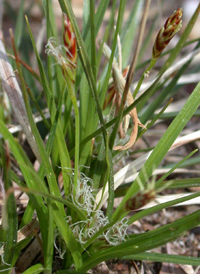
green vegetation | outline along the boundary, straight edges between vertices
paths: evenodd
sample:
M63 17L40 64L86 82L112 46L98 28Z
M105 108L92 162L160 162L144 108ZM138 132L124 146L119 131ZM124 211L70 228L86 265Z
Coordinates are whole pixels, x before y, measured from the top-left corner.
M177 10L170 18L164 28L160 22L156 22L158 36L155 37L154 28L150 28L147 38L145 33L150 1L134 1L129 17L125 19L125 12L127 1L121 0L119 4L116 23L115 20L116 0L112 1L111 15L106 29L97 48L96 44L97 36L110 1L101 0L95 10L95 1L84 0L82 32L80 31L69 0L58 0L63 14L63 33L58 32L52 2L43 0L42 7L46 21L46 48L39 52L32 31L32 27L28 17L30 6L24 21L24 7L25 1L21 1L14 34L10 31L14 58L10 58L10 62L17 71L20 87L12 77L13 73L5 60L0 72L2 92L0 111L0 163L3 170L3 180L5 190L1 234L1 261L0 272L9 274L16 263L20 253L30 242L36 232L29 235L20 241L18 236L21 229L34 220L36 231L40 230L41 234L42 262L29 267L23 274L38 273L85 273L102 261L115 258L137 260L149 260L185 264L200 265L199 259L186 256L167 255L150 252L153 248L163 245L179 237L184 233L200 224L199 210L173 222L145 233L127 235L127 229L130 224L163 209L200 196L198 192L139 211L130 217L129 212L140 208L156 198L157 193L164 189L182 189L200 185L200 179L168 180L168 175L181 166L199 163L199 157L195 155L196 149L179 162L170 166L161 178L155 178L156 170L163 167L163 160L184 128L193 116L199 115L198 108L200 104L200 84L196 85L180 112L164 113L171 102L170 98L179 93L180 87L178 81L186 71L195 55L199 52L199 40L190 41L194 49L179 67L175 66L180 64L176 59L187 44L187 40L200 11L200 3L183 32L176 46L163 55L162 51L181 26L182 9ZM127 152L134 154L133 144L149 130L161 118L171 122L155 147L149 145L145 154L141 149L142 155L115 174L113 167L122 158L127 158ZM7 124L12 122L11 109L5 110L5 93L7 93L15 118L22 128L39 167L35 168L34 163L20 143L20 136L9 131ZM29 201L19 222L14 191L19 190L28 194ZM147 75L151 75L151 70L159 58L164 64L143 94L140 89ZM134 91L131 84L139 68L144 70ZM152 59L142 63L143 54L150 48L154 48ZM56 256L62 257L62 268L56 271L52 266ZM27 55L31 49L38 65L34 68ZM124 197L117 209L113 211L114 197ZM126 79L122 76L122 70L130 64ZM132 175L131 183L121 184ZM101 209L107 200L107 207L105 213ZM103 55L108 58L102 67ZM40 122L36 123L36 115L40 116ZM153 36L155 44L150 43ZM1 41L1 52L4 47ZM119 137L126 135L125 140ZM171 73L164 73L172 69Z

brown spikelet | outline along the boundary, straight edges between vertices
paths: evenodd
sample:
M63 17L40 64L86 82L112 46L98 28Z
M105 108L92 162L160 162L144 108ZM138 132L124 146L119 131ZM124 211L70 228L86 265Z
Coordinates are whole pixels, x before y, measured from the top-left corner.
M179 31L182 25L181 23L183 22L181 21L182 15L182 8L177 9L179 10L174 11L174 12L166 21L164 27L161 28L157 36L153 47L152 56L153 59L157 59L160 55L164 49L177 32Z

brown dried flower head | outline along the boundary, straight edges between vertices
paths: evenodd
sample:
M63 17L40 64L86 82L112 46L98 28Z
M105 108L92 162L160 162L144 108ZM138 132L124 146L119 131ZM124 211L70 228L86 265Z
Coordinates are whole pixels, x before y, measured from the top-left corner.
M182 8L177 9L179 10L174 11L174 13L169 17L165 23L164 27L161 28L156 38L153 48L152 57L153 59L157 59L160 55L164 49L177 32L179 31L182 25L182 19L181 21L182 15Z
M138 209L144 206L150 202L155 199L156 192L155 189L147 189L143 191L142 191L137 195L134 197L130 199L126 202L125 207L126 211L129 211Z

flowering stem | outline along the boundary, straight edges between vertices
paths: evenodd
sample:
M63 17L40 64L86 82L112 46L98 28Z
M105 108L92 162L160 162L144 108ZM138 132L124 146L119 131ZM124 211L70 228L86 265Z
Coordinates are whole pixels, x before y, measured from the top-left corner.
M77 43L75 34L73 28L69 19L65 13L63 13L64 23L64 28L63 39L65 47L66 53L66 58L62 59L61 64L62 62L62 69L65 79L67 83L68 89L72 102L74 108L75 118L75 149L74 170L74 180L73 193L75 199L78 178L79 162L79 145L80 139L79 124L80 126L79 117L79 111L77 101L76 99L75 86L76 69L77 63Z
M71 96L72 102L74 107L75 117L75 155L74 172L74 193L76 190L78 177L79 159L79 140L80 142L79 133L79 111L76 98L75 96Z
M154 66L162 52L174 36L180 29L182 25L182 20L181 22L182 14L182 10L180 7L178 10L174 11L174 13L166 20L165 24L160 30L155 40L152 52L152 57L151 62L150 64L141 77L133 94L133 98L135 98L138 92L145 77Z
M72 102L74 108L75 118L75 150L74 169L74 183L73 192L75 198L78 177L79 161L79 150L80 134L79 123L80 125L79 111L75 93L75 87L73 81L72 83L68 76L65 77L67 83L68 89Z
M135 98L139 90L146 75L148 75L149 71L153 68L157 60L153 59L152 59L150 64L143 74L142 75L137 85L135 91L134 89L133 98Z

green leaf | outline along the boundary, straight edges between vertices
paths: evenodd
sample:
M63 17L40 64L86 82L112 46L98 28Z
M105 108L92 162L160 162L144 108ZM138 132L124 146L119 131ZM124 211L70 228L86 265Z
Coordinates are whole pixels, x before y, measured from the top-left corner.
M42 139L39 132L33 119L32 113L29 101L27 96L25 83L23 77L21 67L19 63L20 62L17 62L17 66L21 82L23 97L26 108L27 113L33 135L38 147L39 153L41 158L37 160L39 160L43 162L45 168L45 172L49 186L49 187L51 194L55 195L59 197L61 196L57 183L53 168L49 161L49 156L45 149L45 147ZM63 214L65 214L64 209L59 203L58 206Z
M82 260L81 255L79 250L80 250L78 243L75 239L73 234L70 228L65 219L60 213L60 211L54 203L53 208L53 217L56 224L67 246L71 253L77 270L78 269L82 266Z
M77 23L73 12L71 6L71 4L62 0L59 0L60 5L63 12L65 12L68 16L71 22L76 36L78 52L81 62L87 78L89 84L92 97L94 98L97 111L101 125L104 138L105 143L106 141L106 131L104 127L104 121L98 96L95 79L93 73L90 61L87 52L86 47L84 43Z
M149 178L153 172L160 163L180 133L192 116L198 107L200 103L200 82L196 87L184 106L178 115L173 121L168 128L156 146L149 157L146 162L135 181L130 188L120 205L116 210L112 217L118 219L120 214L121 215L120 211L127 200L138 193L140 189L138 182L139 180L143 184L145 184L147 178Z
M71 270L67 270L67 273L70 274L86 274L89 272L86 273L86 272ZM66 274L66 270L58 270L60 271L56 271L55 274Z
M181 179L171 180L167 181L170 185L168 188L171 189L182 189L186 188L199 187L200 185L200 178L193 178L189 179ZM160 187L164 186L166 183L166 181L163 181L164 182L160 183Z
M133 255L123 256L119 259L126 260L132 260L151 261L157 262L172 263L182 265L188 265L199 266L200 264L200 258L198 257L186 256L178 255L174 255L163 253L148 252L144 252L139 254Z
M24 6L25 0L22 0L20 3L20 7L17 18L15 29L15 43L18 49L21 44L21 40L23 32L24 24L24 14L23 16Z
M190 158L193 154L197 152L199 150L195 149L197 150L192 151L190 154L185 157L179 162L176 164L167 172L156 182L156 187L159 188L160 184L161 183L175 170L179 167L181 167L184 162L186 162L186 160Z
M65 205L69 208L73 209L79 217L82 220L86 220L87 218L80 208L73 204L73 203L66 199L64 199L60 197L56 197L55 195L49 194L50 193L40 191L35 188L36 189L30 189L24 188L22 187L21 189L28 194L30 193L33 194L46 198L48 198L50 200L57 201L55 202L61 203ZM39 184L40 182L41 184L42 180L37 174L38 173L33 174L35 173L29 168L27 168L27 169L34 178L36 180L37 180Z
M192 194L181 198L175 199L172 201L166 202L152 207L141 211L137 213L133 216L129 218L128 223L130 224L137 220L138 220L144 217L152 214L163 209L176 205L183 202L188 201L192 199L196 198L200 196L200 192Z
M22 273L23 274L38 274L43 272L44 270L45 272L45 269L42 264L38 263L39 264L36 264L32 266Z
M0 123L0 131L4 139L6 139L9 141L9 145L12 152L15 158L18 162L18 164L23 175L26 183L29 188L32 189L37 189L38 187L35 181L33 183L32 176L27 170L27 166L28 166L27 162L24 161L23 157L20 152L19 148L14 138L8 130L4 123L1 120ZM43 212L47 212L42 198L37 197L32 195L32 196L29 197L33 200L34 204L38 210L40 210ZM35 172L36 173L33 168L32 166L33 172Z
M95 37L96 39L95 32L95 13L94 0L90 0L90 21L91 37L91 64L93 72L93 74L96 82L97 71L96 70L96 48Z
M4 259L5 265L11 265L13 260L17 239L18 222L17 211L16 203L14 194L13 192L9 194L8 193L12 187L11 174L11 169L10 164L11 158L9 152L9 144L7 140L4 144L5 146L5 150L3 150L2 141L0 145L1 147L1 155L3 162L3 171L4 169L3 175L5 191L5 195L9 195L6 201L4 206L5 206L4 210L5 216L3 213L2 223L3 221L2 226L6 231L5 245L4 254Z
M120 257L125 256L137 254L154 248L165 244L179 237L184 232L198 225L199 225L200 221L199 217L200 211L197 211L189 215L179 219L170 224L161 227L148 232L137 235L129 235L129 238L127 238L127 241L117 246L108 248L101 252L97 252L91 257L86 258L83 265L80 270L86 271L93 267L102 261Z
M133 43L137 34L138 26L141 19L141 16L142 8L144 4L144 0L139 0L141 1L135 1L131 11L129 17L124 26L120 36L122 43L122 57L123 57L122 61L123 67L126 67L128 65L130 58L130 54L132 51L133 47Z
M49 88L48 84L42 63L37 50L30 26L27 17L26 19L28 28L30 36L33 46L37 59L38 64L41 78L43 87L46 97L49 110L50 114L51 120L53 123L56 113L56 108L53 95L50 89ZM58 147L59 155L62 167L66 167L70 168L71 167L71 163L68 151L63 133L61 123L59 119L58 121L55 140L56 144L56 147ZM65 175L64 178L63 176L64 182L65 194L68 195L70 191L70 184L69 179L67 179Z
M47 201L48 211L48 225L46 228L47 240L47 244L45 245L43 245L44 259L44 265L46 269L48 269L49 270L45 272L45 274L50 273L52 273L53 262L54 256L53 258L54 252L54 231L55 227L54 226L53 211L52 204L51 200L48 199Z

